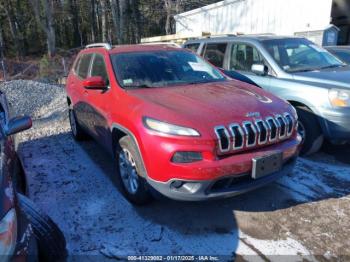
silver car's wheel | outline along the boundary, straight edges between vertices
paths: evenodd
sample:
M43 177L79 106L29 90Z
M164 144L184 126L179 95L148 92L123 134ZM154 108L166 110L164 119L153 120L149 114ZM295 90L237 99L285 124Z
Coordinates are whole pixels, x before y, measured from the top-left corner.
M298 132L302 138L302 142L304 142L306 138L306 131L304 126L302 122L300 121L298 121Z
M124 148L119 154L119 169L123 184L128 192L128 193L132 194L136 194L137 191L139 186L139 178L136 169L136 164L134 158L130 152L130 151Z
M302 147L300 153L303 156L309 155L318 151L321 147L323 143L323 134L317 117L310 109L306 107L298 106L296 110L299 117L298 126L298 132L302 138Z

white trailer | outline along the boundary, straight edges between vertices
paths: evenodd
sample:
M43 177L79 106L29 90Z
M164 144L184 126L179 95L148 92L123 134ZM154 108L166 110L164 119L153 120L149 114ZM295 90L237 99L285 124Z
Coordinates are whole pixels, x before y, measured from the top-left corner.
M230 34L234 33L255 34L272 33L280 35L292 35L296 32L312 31L321 30L328 27L331 21L332 0L226 0L220 2L186 12L175 16L177 34L198 34L202 32L208 32L216 34Z

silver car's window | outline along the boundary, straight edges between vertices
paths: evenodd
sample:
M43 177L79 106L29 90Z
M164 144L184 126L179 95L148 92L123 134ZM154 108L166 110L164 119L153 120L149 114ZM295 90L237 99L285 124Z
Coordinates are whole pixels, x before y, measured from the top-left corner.
M297 72L317 70L334 67L343 66L344 64L337 58L326 50L305 39L291 38L289 39L282 39L266 40L262 41L266 49L277 63L284 71L289 72Z
M240 44L233 44L232 46L230 58L230 64L229 69L231 70L235 70L247 72L251 72L252 66L254 64L264 64L264 60L263 58L256 48L250 45L242 43L238 43Z
M226 49L227 47L227 43L208 43L207 45L206 43L204 54L203 52L203 57L212 64L216 66L217 67L222 68L225 56Z
M186 48L194 52L198 52L197 51L200 45L200 43L193 43L191 44L186 44L185 47Z

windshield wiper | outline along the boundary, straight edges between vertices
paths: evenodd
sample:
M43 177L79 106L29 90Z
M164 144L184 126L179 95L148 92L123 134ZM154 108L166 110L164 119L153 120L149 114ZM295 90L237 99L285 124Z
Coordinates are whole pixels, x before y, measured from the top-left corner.
M150 88L154 87L146 84L141 84L139 85L129 85L124 87L127 89L131 89L146 88Z
M338 65L333 65L325 66L318 69L326 69L331 68L344 67L345 65L346 64L342 64Z
M188 82L185 84L202 84L209 83L220 82L226 80L226 78L222 78L224 79L210 79L195 81Z
M307 68L309 69L303 69L295 70L291 70L288 72L292 73L307 72L317 70L317 68Z

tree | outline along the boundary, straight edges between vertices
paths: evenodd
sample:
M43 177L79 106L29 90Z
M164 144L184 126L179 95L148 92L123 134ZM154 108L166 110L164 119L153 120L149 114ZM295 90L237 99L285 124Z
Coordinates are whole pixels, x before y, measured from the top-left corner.
M80 47L92 42L110 42L118 44L138 43L142 37L148 37L156 35L170 34L175 32L175 25L174 14L219 1L216 0L103 0L0 0L0 22L4 47L4 55L9 56L42 55L46 45L49 57L55 56L56 50Z
M31 3L34 11L37 22L41 27L45 33L46 34L46 38L48 55L49 57L53 57L55 55L56 51L56 40L53 15L53 1L51 0L30 0Z

